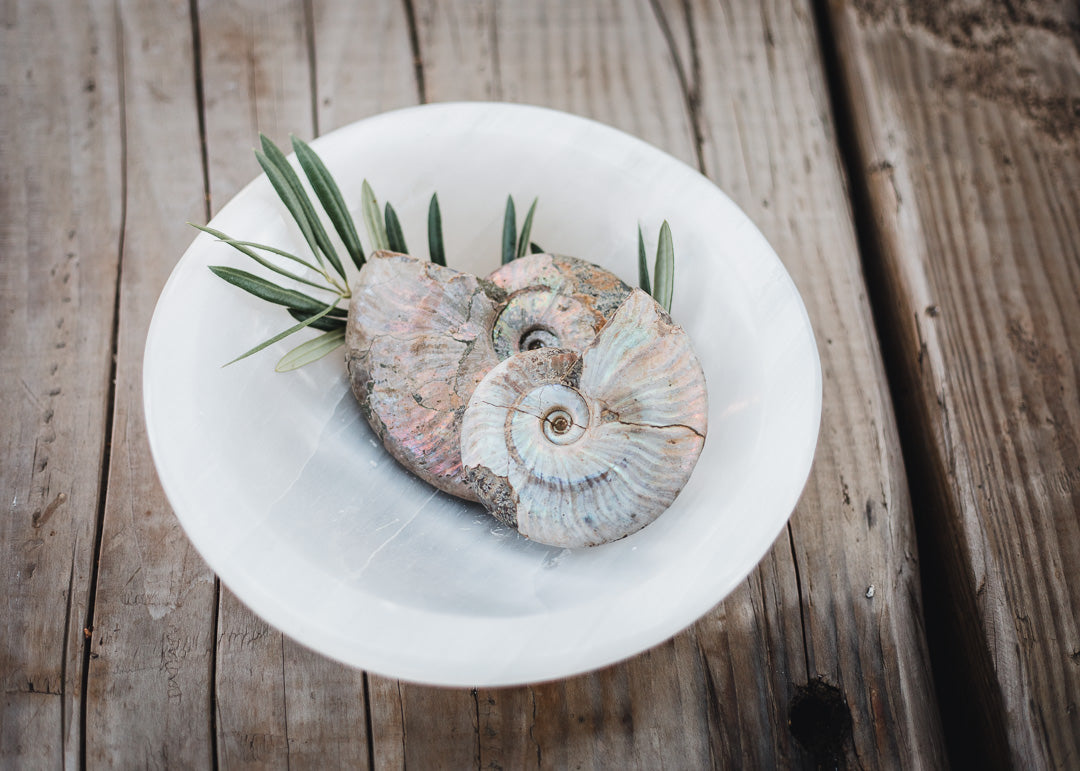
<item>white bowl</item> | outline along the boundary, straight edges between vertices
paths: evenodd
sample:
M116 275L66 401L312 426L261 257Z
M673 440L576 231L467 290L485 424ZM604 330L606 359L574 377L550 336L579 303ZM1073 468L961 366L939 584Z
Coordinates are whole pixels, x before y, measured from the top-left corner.
M227 246L200 234L185 253L162 293L151 324L144 361L144 400L150 443L164 489L192 543L230 589L259 615L291 637L330 657L386 676L446 686L497 686L559 678L609 664L655 645L689 625L720 601L761 559L790 516L809 472L818 433L821 399L820 365L808 316L793 283L769 244L736 205L699 173L642 141L595 122L540 108L502 104L433 104L384 114L347 126L312 143L336 178L359 224L361 181L368 178L382 201L393 201L415 254L426 257L426 211L431 193L438 190L450 266L484 275L498 266L504 198L513 193L521 218L533 197L540 197L532 234L545 249L594 261L637 285L637 224L642 223L651 254L662 219L671 222L676 252L673 315L687 330L702 361L710 392L709 434L694 475L673 506L654 523L622 541L582 551L540 546L497 524L482 508L440 493L403 470L385 453L359 413L337 353L291 374L276 374L272 365L307 332L227 368L221 364L292 323L291 317L212 276L207 265L226 264L266 272ZM232 236L304 251L303 241L263 175L235 197L211 223Z

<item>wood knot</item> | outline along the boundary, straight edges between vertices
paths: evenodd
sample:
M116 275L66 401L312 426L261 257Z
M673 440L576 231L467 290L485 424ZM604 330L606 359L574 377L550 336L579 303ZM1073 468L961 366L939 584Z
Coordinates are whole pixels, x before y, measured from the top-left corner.
M812 757L819 766L833 763L840 755L852 732L852 719L850 709L843 694L839 689L820 678L816 678L808 683L797 687L789 706L789 729L796 740Z

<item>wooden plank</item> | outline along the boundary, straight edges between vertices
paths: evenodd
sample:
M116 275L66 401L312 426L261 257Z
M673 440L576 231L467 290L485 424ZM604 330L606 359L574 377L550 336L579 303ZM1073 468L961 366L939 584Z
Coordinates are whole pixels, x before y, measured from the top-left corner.
M682 62L699 117L706 171L748 212L780 254L805 300L817 337L824 379L821 436L811 477L789 527L791 561L796 573L798 597L789 596L790 582L766 588L766 600L800 612L807 681L773 682L773 697L791 706L792 734L821 763L837 747L851 766L941 765L945 758L923 628L919 576L911 508L893 412L861 270L834 129L810 3L760 2L693 4ZM821 719L833 696L841 696L851 716L850 740L843 709L838 708L835 722ZM824 725L803 719L806 710Z
M218 762L220 768L288 768L289 738L285 692L283 635L243 607L231 592L222 587L219 608L218 637L216 641L217 668L214 695L217 708L216 722Z
M258 618L223 587L219 606L215 692L218 761L221 767L286 768L297 763L310 767L363 767L368 761L363 673L328 660L300 646ZM237 5L225 2L205 2L199 5L200 39L209 189L214 213L260 171L250 147L256 146L261 131L288 152L290 133L309 139L314 132L309 22L302 3L278 2L272 8Z
M266 624L239 603L235 596L223 588L221 595L216 690L219 767L226 768L360 768L368 766L368 751L363 673L332 661L306 649Z
M828 8L839 56L839 72L853 121L857 153L855 171L868 205L867 228L877 253L873 269L881 297L916 477L922 482L920 526L931 557L942 566L933 595L940 624L943 701L965 747L978 762L1027 768L1074 767L1080 762L1080 587L1070 578L1080 572L1080 358L1080 268L1080 119L1080 11L1075 4L1039 2L974 6L832 2Z
M312 84L307 22L302 2L282 0L255 5L231 3L220 0L204 0L198 4L201 76L211 213L214 214L261 171L251 148L258 148L260 131L288 152L290 133L309 140L314 133Z
M692 130L666 43L647 0L624 3L605 0L583 3L541 3L512 8L494 2L442 3L427 0L417 3L418 38L427 97L430 101L485 99L527 102L596 118L664 148L686 162L697 167Z
M706 766L709 758L704 703L704 683L693 642L684 640L680 646L670 642L633 662L562 682L522 688L469 690L431 688L379 678L371 678L372 742L377 767L657 767L670 762L672 749L678 746L688 767ZM474 2L470 3L416 3L415 13L425 95L431 100L516 99L590 114L659 143L680 148L684 158L695 163L689 120L683 110L667 48L646 1L625 8L617 3L530 6ZM667 110L645 111L634 101L606 113L602 83L611 75L612 96L627 94L644 99L635 89L639 81L659 92L658 80L670 88ZM644 44L645 56L628 55Z
M110 462L86 699L86 760L90 766L202 767L212 763L211 703L212 623L216 599L214 578L185 537L160 488L149 453L142 410L141 367L146 332L154 305L168 274L193 237L187 221L201 221L206 215L189 9L187 3L150 2L119 8L119 36L124 114L126 212L122 256L116 390Z
M316 120L318 133L324 133L371 115L416 104L422 97L422 86L417 81L406 10L411 5L393 0L359 3L342 0L321 0L313 4L312 23L315 48L314 62L317 99Z
M286 149L290 132L309 138L312 132L312 101L306 22L301 3L275 3L271 9L226 2L201 2L198 6L201 72L208 185L212 215L261 171L250 148L258 147L260 131ZM288 768L291 738L285 681L285 641L283 635L250 612L226 589L221 586L217 625L215 680L212 686L216 708L217 761L222 768Z
M363 685L365 674L330 660L303 647L286 637L284 641L284 657L285 687L290 766L305 768L341 768L356 769L369 766L368 738L366 728L367 712Z
M477 705L475 691L460 689L432 688L369 675L369 707L372 717L372 742L374 767L380 769L431 768L465 768L480 767L477 725Z
M822 437L814 473L790 527L746 584L688 633L642 657L581 678L532 688L478 691L473 703L462 694L412 686L372 688L374 755L423 765L437 762L447 747L485 763L655 767L669 759L676 746L691 766L738 763L759 766L823 763L839 755L853 765L939 765L943 751L922 627L911 511L891 406L866 297L810 9L805 5L739 3L639 4L598 3L520 7L476 2L467 4L418 3L415 12L425 91L431 99L508 98L572 110L631 131L691 163L701 163L755 219L786 261L808 304L820 345L825 381ZM803 705L814 717L832 706L838 717L817 731L813 720L795 724L803 744L789 732L789 707ZM415 724L435 733L417 745ZM414 738L401 750L388 746L406 735ZM539 704L532 721L520 718ZM466 729L475 722L478 739Z
M0 482L6 509L0 521L0 684L0 767L51 767L78 764L84 640L107 424L113 324L121 220L121 154L115 32L110 4L6 3L0 11L0 59L4 76L0 91L0 308L0 386L6 395L0 405L5 440L0 448Z

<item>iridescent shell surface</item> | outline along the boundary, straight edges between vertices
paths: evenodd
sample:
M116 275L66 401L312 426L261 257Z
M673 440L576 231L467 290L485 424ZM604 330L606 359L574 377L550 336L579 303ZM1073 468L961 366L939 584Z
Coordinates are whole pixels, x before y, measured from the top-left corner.
M476 501L476 495L463 473L460 460L460 424L475 385L501 360L525 348L559 346L579 351L594 341L597 331L631 290L611 272L574 258L532 254L505 265L487 280L401 254L381 251L369 256L354 287L346 333L346 362L352 388L374 430L393 457L424 480L453 495Z
M648 524L666 510L687 482L702 448L707 428L707 394L701 366L684 331L645 292L634 290L583 353L554 348L526 351L505 360L487 374L472 394L461 428L462 462L480 500L496 517L532 540L561 547L591 546L623 538Z
M488 276L489 280L507 293L507 300L492 324L493 345L501 360L522 351L548 347L555 347L578 351L591 344L601 327L629 294L631 288L612 273L596 265L572 257L544 254L534 254L509 262Z
M353 289L346 332L346 363L352 389L372 427L392 456L420 477L443 491L472 500L477 499L462 470L460 459L460 420L476 385L498 361L491 342L490 324L504 297L502 291L477 277L402 254L377 252L369 256Z

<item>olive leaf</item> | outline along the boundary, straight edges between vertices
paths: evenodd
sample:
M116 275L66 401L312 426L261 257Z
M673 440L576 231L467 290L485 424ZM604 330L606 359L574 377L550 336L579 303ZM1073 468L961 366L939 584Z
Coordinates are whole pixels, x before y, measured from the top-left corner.
M388 201L385 205L385 228L387 236L388 248L392 251L407 254L408 251L400 223L396 212Z
M657 255L654 270L654 299L670 313L671 309L673 288L674 256L672 238L669 223L665 220L662 224L659 237Z
M332 310L334 306L326 306L323 310L305 319L299 323L285 330L255 346L226 364L225 366L235 363L256 353L294 333L320 320ZM343 329L341 333L343 340L344 334Z
M227 282L268 302L294 308L311 313L316 313L324 309L332 309L335 305L322 302L300 292L280 286L260 277L242 270L226 266L208 266L213 273ZM335 302L342 299L340 294Z
M442 266L446 265L442 228L441 213L438 201L437 194L433 194L429 205L428 218L428 231L429 253L432 262Z
M331 331L335 329L344 329L347 324L346 319L337 317L336 314L331 313L326 316L310 324L311 328L323 331ZM309 314L294 308L289 308L288 311L291 316L299 321L303 321L307 319Z
M289 271L259 256L252 249L260 249L287 257L325 276L323 272L309 263L296 256L273 247L252 242L238 241L230 238L220 231L193 223L188 223L197 229L213 236L223 243L227 244L249 257L257 263L278 274L300 283L325 291L335 291Z
M524 256L529 242L533 219L536 208L539 199L535 197L526 216L519 238L517 242L516 257L519 258Z
M287 353L280 359L275 367L275 371L280 372L291 371L317 360L325 356L344 344L345 338L345 328L339 328L327 332L303 343Z
M383 222L383 218L373 191L367 180L363 180L361 193L363 218L370 238L373 244L373 250L386 250L390 248Z
M502 264L506 264L515 259L517 234L516 223L516 213L514 203L512 196L508 196L504 217L502 236Z
M648 294L652 294L649 277L646 251L641 227L639 224L638 229L638 261L639 287Z
M338 186L318 155L305 142L291 135L292 145L307 178L356 267L361 268L366 260L353 219L348 210Z
M324 256L341 278L348 279L338 256L299 178L280 149L264 135L260 134L262 153L256 151L256 156L282 201L290 212L320 264Z

